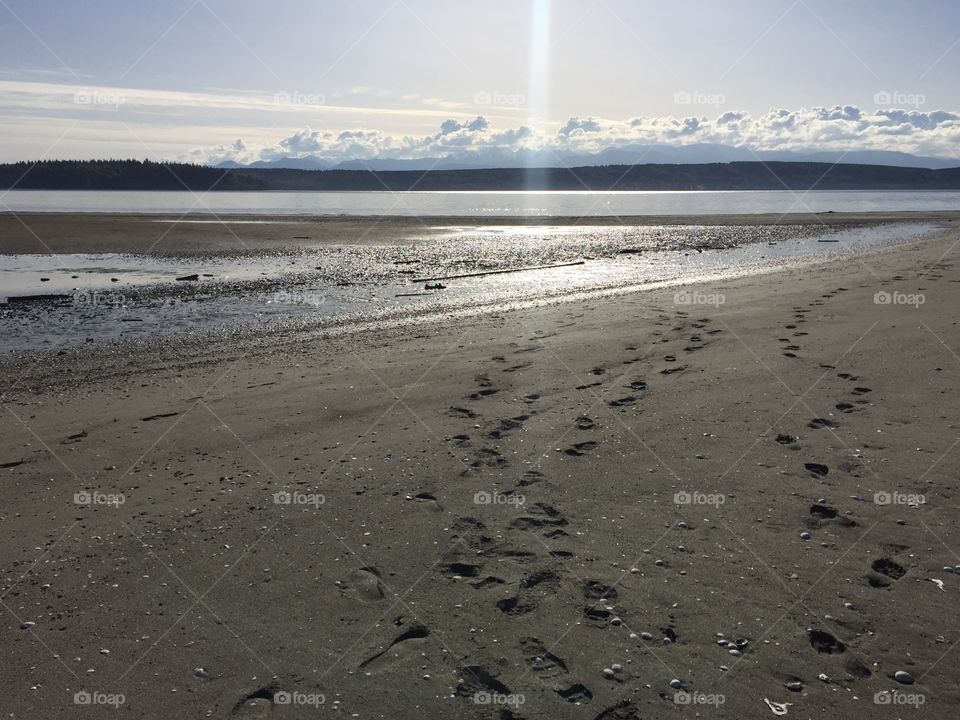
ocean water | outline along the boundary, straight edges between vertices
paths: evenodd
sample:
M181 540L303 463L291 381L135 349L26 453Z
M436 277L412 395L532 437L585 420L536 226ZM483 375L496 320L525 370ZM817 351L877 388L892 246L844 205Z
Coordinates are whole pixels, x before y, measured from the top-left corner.
M44 191L16 190L0 195L0 211L29 212L100 212L165 214L206 213L260 215L438 216L455 217L482 216L523 217L577 216L688 215L754 213L906 211L960 211L960 192L864 191L739 191L475 192L210 192Z

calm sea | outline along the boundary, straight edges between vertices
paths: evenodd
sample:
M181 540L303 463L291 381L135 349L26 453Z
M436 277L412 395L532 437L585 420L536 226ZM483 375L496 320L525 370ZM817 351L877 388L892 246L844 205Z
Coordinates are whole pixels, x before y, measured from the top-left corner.
M95 212L173 214L189 213L295 215L497 216L598 216L739 214L750 213L909 211L960 211L960 192L866 191L814 191L810 192L770 191L510 192L217 192L38 191L16 190L0 195L0 212Z

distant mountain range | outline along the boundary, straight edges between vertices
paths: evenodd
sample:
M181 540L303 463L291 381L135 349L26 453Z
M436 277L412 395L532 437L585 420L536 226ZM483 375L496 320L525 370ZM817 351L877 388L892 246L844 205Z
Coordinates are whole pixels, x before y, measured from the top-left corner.
M354 160L339 162L312 157L289 157L243 164L228 160L215 166L223 168L326 170L330 169L380 171L407 170L444 170L540 167L584 167L609 165L664 164L696 164L742 162L815 162L939 169L960 167L960 159L920 156L894 151L860 150L845 152L800 153L791 151L757 151L716 144L694 144L681 146L657 145L635 145L607 149L595 154L559 154L548 151L518 153L514 152L486 153L482 156L447 157L443 158Z
M538 168L497 168L413 170L289 169L273 167L235 168L129 160L105 160L97 161L46 161L0 165L0 189L220 191L415 191L618 190L960 190L960 167L937 169L877 165L813 162L733 162L698 164L657 164Z

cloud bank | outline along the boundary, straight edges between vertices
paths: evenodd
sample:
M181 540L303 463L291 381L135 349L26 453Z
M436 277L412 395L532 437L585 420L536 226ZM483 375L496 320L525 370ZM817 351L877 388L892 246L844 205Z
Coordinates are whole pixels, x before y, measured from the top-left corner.
M941 110L879 109L869 113L851 105L794 110L774 109L757 117L747 112L727 111L716 116L658 117L637 116L626 120L612 120L596 117L571 117L557 129L524 125L496 130L483 115L467 120L448 119L442 122L437 133L420 136L393 136L376 129L362 127L339 131L304 129L271 145L252 145L239 139L233 144L194 148L184 159L206 163L272 161L284 158L313 158L333 165L346 161L448 159L472 164L499 163L526 155L543 159L599 154L616 150L641 150L647 146L686 146L702 144L719 145L758 152L789 151L801 153L874 150L902 152L925 156L957 157L960 146L960 114Z

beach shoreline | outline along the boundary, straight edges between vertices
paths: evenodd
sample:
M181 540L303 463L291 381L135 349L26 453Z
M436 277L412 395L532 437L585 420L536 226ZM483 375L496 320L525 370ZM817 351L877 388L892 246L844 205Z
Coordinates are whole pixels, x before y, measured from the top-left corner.
M296 713L276 702L277 692L300 693L362 717L491 717L477 694L513 696L512 717L627 718L676 716L678 690L713 698L716 717L766 717L765 699L792 703L790 714L873 718L900 693L922 697L924 713L948 714L960 699L949 654L959 639L947 607L960 586L958 567L956 422L958 270L951 256L960 240L956 232L843 264L824 264L697 285L701 303L677 305L674 287L582 300L346 337L295 337L263 354L225 345L205 358L107 353L100 364L117 370L46 389L26 365L4 390L0 450L7 499L0 526L4 548L5 641L16 651L0 671L11 713L73 718L76 691L119 692L135 716L256 717ZM909 671L916 684L900 687L891 677Z
M20 213L0 212L0 251L4 253L118 253L198 254L314 248L337 244L404 244L449 234L452 228L531 227L601 227L715 225L813 225L836 226L902 222L954 222L960 219L960 212L814 213L596 217L555 217L345 216L217 215L198 213L179 218L171 215L88 213ZM203 220L203 225L190 221Z

